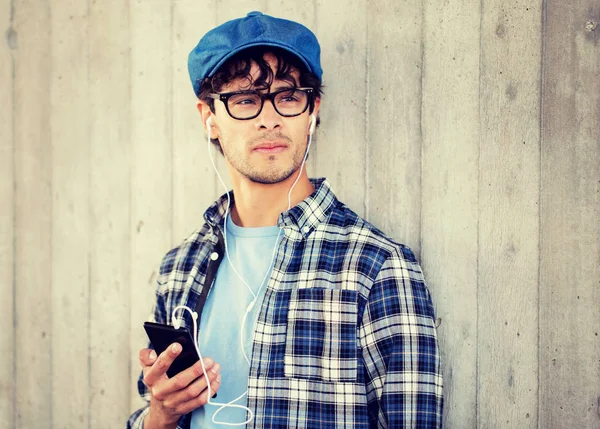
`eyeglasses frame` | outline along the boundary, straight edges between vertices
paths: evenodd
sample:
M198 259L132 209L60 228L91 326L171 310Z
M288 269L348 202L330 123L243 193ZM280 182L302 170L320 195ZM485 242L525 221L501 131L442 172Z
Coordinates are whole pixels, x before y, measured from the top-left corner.
M265 100L269 100L273 106L274 110L282 117L295 117L303 114L310 106L311 112L314 108L314 88L308 87L291 87L287 88L282 88L274 92L264 93L254 90L246 90L223 93L211 93L207 96L216 100L220 100L224 105L229 116L237 120L250 120L259 116L263 109ZM261 99L261 105L257 113L253 116L245 118L238 118L232 115L229 109L228 100L232 96L240 94L257 94ZM292 115L280 113L275 104L274 101L275 96L282 92L289 91L292 90L298 90L306 93L308 98L306 106L301 112Z

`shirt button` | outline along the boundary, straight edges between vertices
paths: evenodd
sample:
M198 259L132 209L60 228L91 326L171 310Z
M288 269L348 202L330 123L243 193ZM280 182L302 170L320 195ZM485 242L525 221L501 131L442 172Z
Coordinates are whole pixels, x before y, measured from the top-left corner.
M210 256L210 258L212 261L216 261L219 257L219 254L217 252L213 252Z
M307 226L306 225L303 229L303 232L306 234L308 234L310 230L311 229Z

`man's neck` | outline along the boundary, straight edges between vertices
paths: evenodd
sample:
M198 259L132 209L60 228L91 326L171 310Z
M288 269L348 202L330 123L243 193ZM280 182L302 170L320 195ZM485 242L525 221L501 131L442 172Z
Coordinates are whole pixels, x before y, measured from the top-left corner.
M278 184L266 185L254 183L247 180L239 181L233 185L235 204L231 213L232 219L236 225L246 227L253 227L276 226L279 215L288 209L288 193L297 176L293 174L290 178ZM305 169L291 194L291 208L299 203L314 192L314 186L309 180Z

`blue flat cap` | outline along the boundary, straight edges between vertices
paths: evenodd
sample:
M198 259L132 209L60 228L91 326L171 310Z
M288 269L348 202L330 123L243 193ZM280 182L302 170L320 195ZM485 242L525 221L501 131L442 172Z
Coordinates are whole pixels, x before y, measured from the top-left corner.
M188 70L195 94L198 95L201 83L205 78L213 76L222 65L235 54L247 48L258 46L272 46L286 50L298 57L311 73L316 75L318 79L322 80L322 71L320 63L320 47L316 36L306 27L296 22L269 16L256 11L248 13L246 17L228 21L206 33L188 56Z

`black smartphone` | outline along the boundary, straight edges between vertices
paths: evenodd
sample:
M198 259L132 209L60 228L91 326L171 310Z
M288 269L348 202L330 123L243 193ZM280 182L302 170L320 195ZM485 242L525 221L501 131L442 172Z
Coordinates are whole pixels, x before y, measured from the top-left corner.
M186 328L182 328L176 329L170 325L161 324L150 322L144 322L144 328L158 356L173 343L178 342L182 347L182 351L172 363L167 372L167 376L170 378L193 365L199 358L192 336Z

